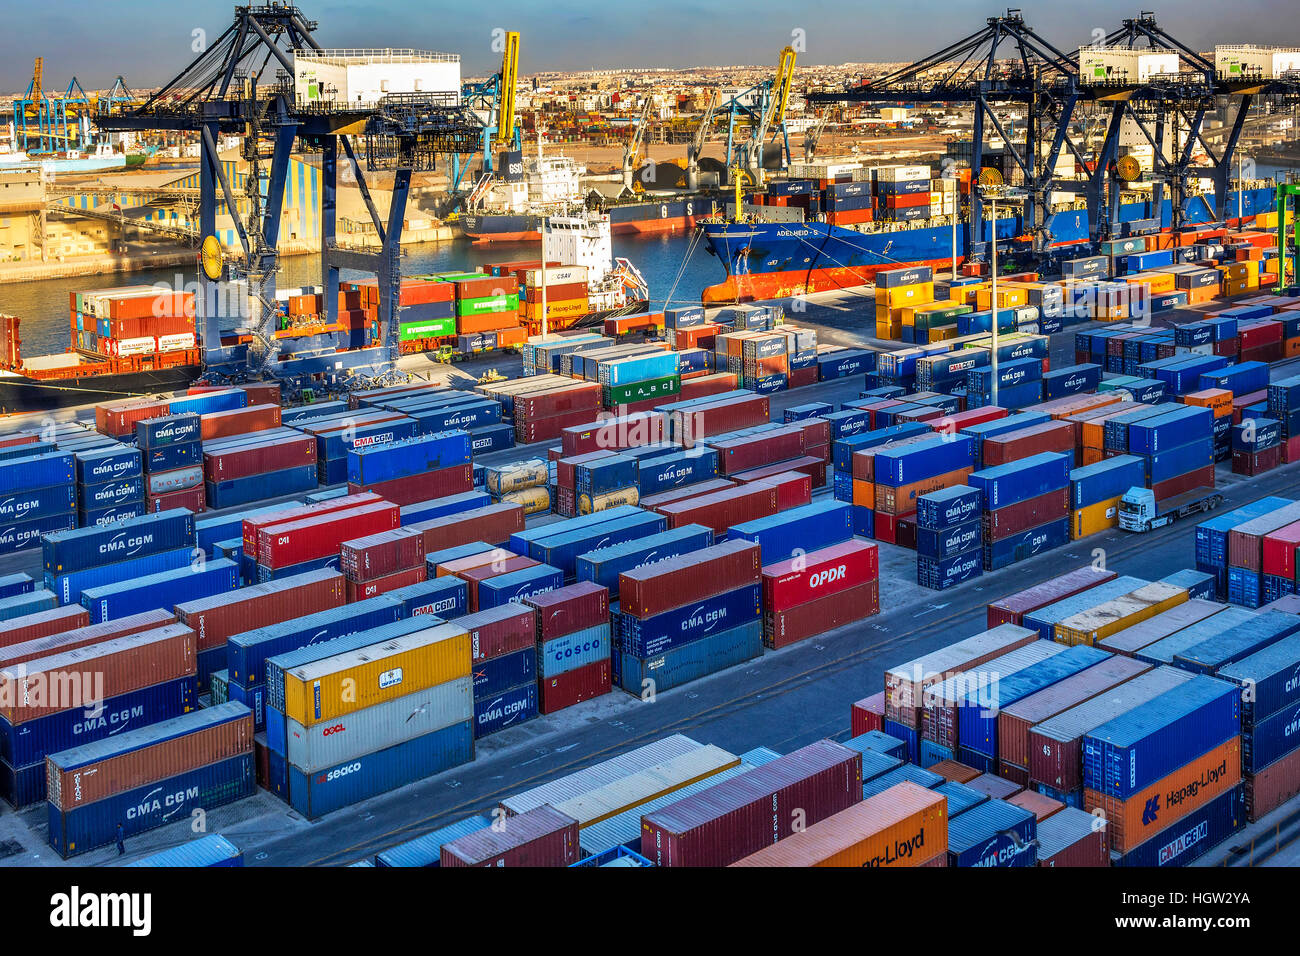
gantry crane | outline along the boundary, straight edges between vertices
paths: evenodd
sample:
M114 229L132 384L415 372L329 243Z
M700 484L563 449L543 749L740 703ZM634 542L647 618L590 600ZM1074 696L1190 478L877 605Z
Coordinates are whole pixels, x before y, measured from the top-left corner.
M516 113L516 98L520 45L520 32L507 30L502 38L503 54L501 70L483 82L462 84L462 101L474 111L472 115L481 125L481 158L482 176L489 179L497 166L496 151L522 150L522 136ZM454 155L451 159L451 194L461 200L460 186L474 156Z
M641 114L634 123L633 133L624 148L622 160L622 174L623 186L625 190L632 191L639 187L635 180L635 174L639 157L645 138L645 132L649 124L652 107L652 98L647 93Z
M688 145L686 161L686 185L688 190L699 190L699 162L705 145L712 126L719 99L719 92L714 90L692 142Z
M785 120L796 62L796 54L792 46L785 46L780 53L778 65L773 77L730 97L725 104L728 110L728 133L726 157L726 167L731 169L738 165L747 170L756 185L761 185L763 181L764 156L769 139L774 142L780 136L781 166L786 168L790 161L789 135L785 125ZM748 119L750 126L749 135L737 142L738 119Z

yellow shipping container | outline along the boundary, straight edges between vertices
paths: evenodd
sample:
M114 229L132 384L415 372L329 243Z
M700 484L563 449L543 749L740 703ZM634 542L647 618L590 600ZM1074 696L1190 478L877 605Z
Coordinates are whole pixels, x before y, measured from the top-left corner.
M556 810L578 821L580 829L598 823L668 794L742 764L740 758L716 746L708 745L623 777L554 805Z
M1134 591L1074 615L1055 625L1054 639L1066 645L1092 644L1119 631L1132 626L1188 600L1188 590L1159 582L1154 582Z
M1120 496L1073 511L1071 518L1071 539L1076 540L1118 526L1118 508Z
M882 292L886 303L890 308L900 308L904 306L930 302L934 301L933 282L925 282L885 289L877 288L875 300L879 303Z
M999 308L1008 308L1026 305L1028 300L1028 290L1021 288L1006 288L1003 284L999 284L998 291ZM976 296L976 307L978 311L986 311L992 309L992 287L979 291Z
M1152 293L1161 294L1175 292L1175 275L1171 273L1151 272L1143 272L1126 278L1129 283L1138 283L1147 285Z
M588 311L590 301L585 297L566 300L547 301L546 314L548 318L567 318L585 315ZM520 300L520 313L523 318L540 319L542 315L541 303L530 303Z
M1238 280L1228 279L1223 284L1223 294L1226 296L1232 296L1244 294L1251 291L1251 285L1245 280Z
M285 674L285 716L308 727L471 674L471 643L468 631L454 624L445 623L408 635L297 667Z
M934 343L954 339L958 337L958 328L955 325L931 328L928 333L928 339L929 343Z
M955 301L974 307L980 292L991 288L991 284L986 282L964 286L953 287L950 292L951 298Z

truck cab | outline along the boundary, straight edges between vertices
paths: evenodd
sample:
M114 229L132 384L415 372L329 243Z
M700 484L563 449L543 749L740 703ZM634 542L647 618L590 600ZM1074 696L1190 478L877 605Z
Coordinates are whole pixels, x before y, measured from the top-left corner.
M1173 523L1182 517L1213 510L1223 502L1224 495L1212 488L1197 488L1180 495L1157 502L1153 490L1138 486L1134 486L1122 496L1119 506L1119 527L1124 530L1141 533L1157 529Z
M1136 485L1123 495L1119 504L1119 525L1121 529L1134 532L1143 532L1159 526L1153 523L1157 520L1157 508L1154 491Z

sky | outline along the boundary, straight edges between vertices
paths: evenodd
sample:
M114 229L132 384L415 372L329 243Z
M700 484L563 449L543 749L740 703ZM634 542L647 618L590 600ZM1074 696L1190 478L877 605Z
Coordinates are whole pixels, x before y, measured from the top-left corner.
M799 61L811 64L911 60L927 55L983 27L985 18L1005 12L996 2L961 0L696 0L493 0L489 3L403 2L396 0L302 0L302 13L320 23L315 35L323 47L402 47L460 53L465 76L497 71L501 55L492 51L492 30L521 31L521 74L536 71L772 63L797 30L805 40ZM155 87L181 71L194 57L199 39L214 40L234 20L232 0L117 0L89 5L83 0L41 0L12 15L0 40L0 91L23 91L30 78L33 57L44 56L46 90L62 90L74 74L86 89L107 88L120 73L130 86ZM1295 16L1295 0L1166 0L1158 4L1145 0L1165 29L1193 48L1207 49L1220 42L1300 47L1300 18ZM1053 1L1022 5L1023 17L1037 33L1064 50L1092 41L1094 31L1108 32L1141 9L1142 0L1094 0L1088 4Z

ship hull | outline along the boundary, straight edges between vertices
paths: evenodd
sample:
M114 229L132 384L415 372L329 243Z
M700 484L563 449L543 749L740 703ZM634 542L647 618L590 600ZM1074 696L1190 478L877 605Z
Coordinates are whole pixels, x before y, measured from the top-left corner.
M5 413L26 412L77 406L170 392L188 388L203 372L198 365L183 365L159 370L115 374L89 375L59 379L38 380L21 375L0 375L0 409Z
M615 204L608 207L611 236L656 235L691 232L699 221L713 212L713 203L705 198L693 197L659 202L643 202ZM498 214L488 213L467 215L461 218L461 230L464 236L476 244L539 242L542 217L530 214Z

